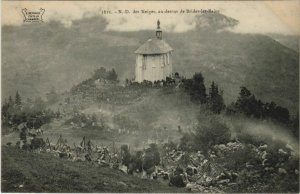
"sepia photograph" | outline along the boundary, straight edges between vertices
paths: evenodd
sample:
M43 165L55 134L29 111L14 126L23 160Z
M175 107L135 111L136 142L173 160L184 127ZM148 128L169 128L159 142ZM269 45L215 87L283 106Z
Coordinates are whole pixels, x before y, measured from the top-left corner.
M300 2L296 0L280 1L88 1L33 1L3 0L1 4L1 192L6 193L299 193L299 62Z

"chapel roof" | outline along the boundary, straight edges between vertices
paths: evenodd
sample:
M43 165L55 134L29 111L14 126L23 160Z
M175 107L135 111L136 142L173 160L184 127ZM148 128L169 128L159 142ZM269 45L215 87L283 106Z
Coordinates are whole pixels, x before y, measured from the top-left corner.
M167 53L174 50L173 49L168 43L167 44L164 40L156 38L151 38L153 39L150 39L138 48L134 53L139 54L160 54Z

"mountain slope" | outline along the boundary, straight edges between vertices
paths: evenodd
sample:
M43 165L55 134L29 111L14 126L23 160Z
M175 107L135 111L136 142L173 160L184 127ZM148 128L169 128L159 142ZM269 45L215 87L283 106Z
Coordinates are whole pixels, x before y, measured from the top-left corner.
M17 89L25 96L44 95L52 86L61 91L66 90L88 77L93 70L102 66L110 68L115 68L121 79L132 78L134 74L135 57L133 53L135 49L150 37L154 36L154 31L124 32L110 32L104 31L107 21L100 17L95 17L88 19L78 20L69 28L65 28L62 24L55 22L33 25L25 25L18 27L2 26L2 93L3 97L14 94ZM181 74L189 77L195 72L202 72L206 80L207 87L213 79L223 88L225 101L229 103L237 98L240 85L246 86L259 98L266 101L273 101L294 111L298 109L299 86L298 82L299 72L297 52L282 45L268 36L255 34L238 34L224 31L216 30L217 21L211 30L197 29L182 33L164 33L163 36L174 49L174 70ZM229 26L236 25L237 21L226 18L229 22ZM221 22L222 27L227 26ZM218 15L217 19L223 19Z
M284 35L272 33L271 33L267 34L267 35L280 43L285 46L296 51L297 52L299 52L299 36L295 35Z

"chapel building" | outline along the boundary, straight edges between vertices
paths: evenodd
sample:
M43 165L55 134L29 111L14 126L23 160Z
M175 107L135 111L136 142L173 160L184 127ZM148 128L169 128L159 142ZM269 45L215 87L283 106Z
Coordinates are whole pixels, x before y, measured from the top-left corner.
M160 27L160 21L158 20L157 22L156 37L150 39L138 48L134 53L136 54L135 75L135 82L142 82L146 80L153 82L159 80L164 80L168 77L172 77L172 54L173 50L168 43L165 42L162 38L162 31Z

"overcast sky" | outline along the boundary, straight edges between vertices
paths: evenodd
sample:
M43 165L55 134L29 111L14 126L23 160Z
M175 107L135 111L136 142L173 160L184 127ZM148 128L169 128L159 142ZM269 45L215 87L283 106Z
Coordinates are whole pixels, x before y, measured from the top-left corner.
M289 1L277 1L273 2L269 1L249 1L245 2L231 1L214 1L216 2L205 1L179 2L181 1L151 2L136 2L132 1L128 2L80 1L61 1L57 2L51 1L2 1L2 25L6 24L13 25L22 25L23 21L22 8L26 8L30 11L37 11L40 7L46 10L43 17L46 22L50 20L59 20L67 26L71 25L73 20L96 15L102 15L100 10L110 10L127 9L131 11L134 9L139 10L143 9L148 10L156 10L203 9L215 9L220 11L224 15L237 19L241 23L233 30L237 32L248 33L269 33L267 32L290 34L299 34L299 20L300 16L299 9L299 1L295 0ZM112 30L129 31L145 29L154 29L157 19L161 19L161 25L164 30L169 31L183 32L187 30L192 29L195 25L193 21L195 14L132 14L126 15L112 14L110 15L103 15L109 22L106 30Z

